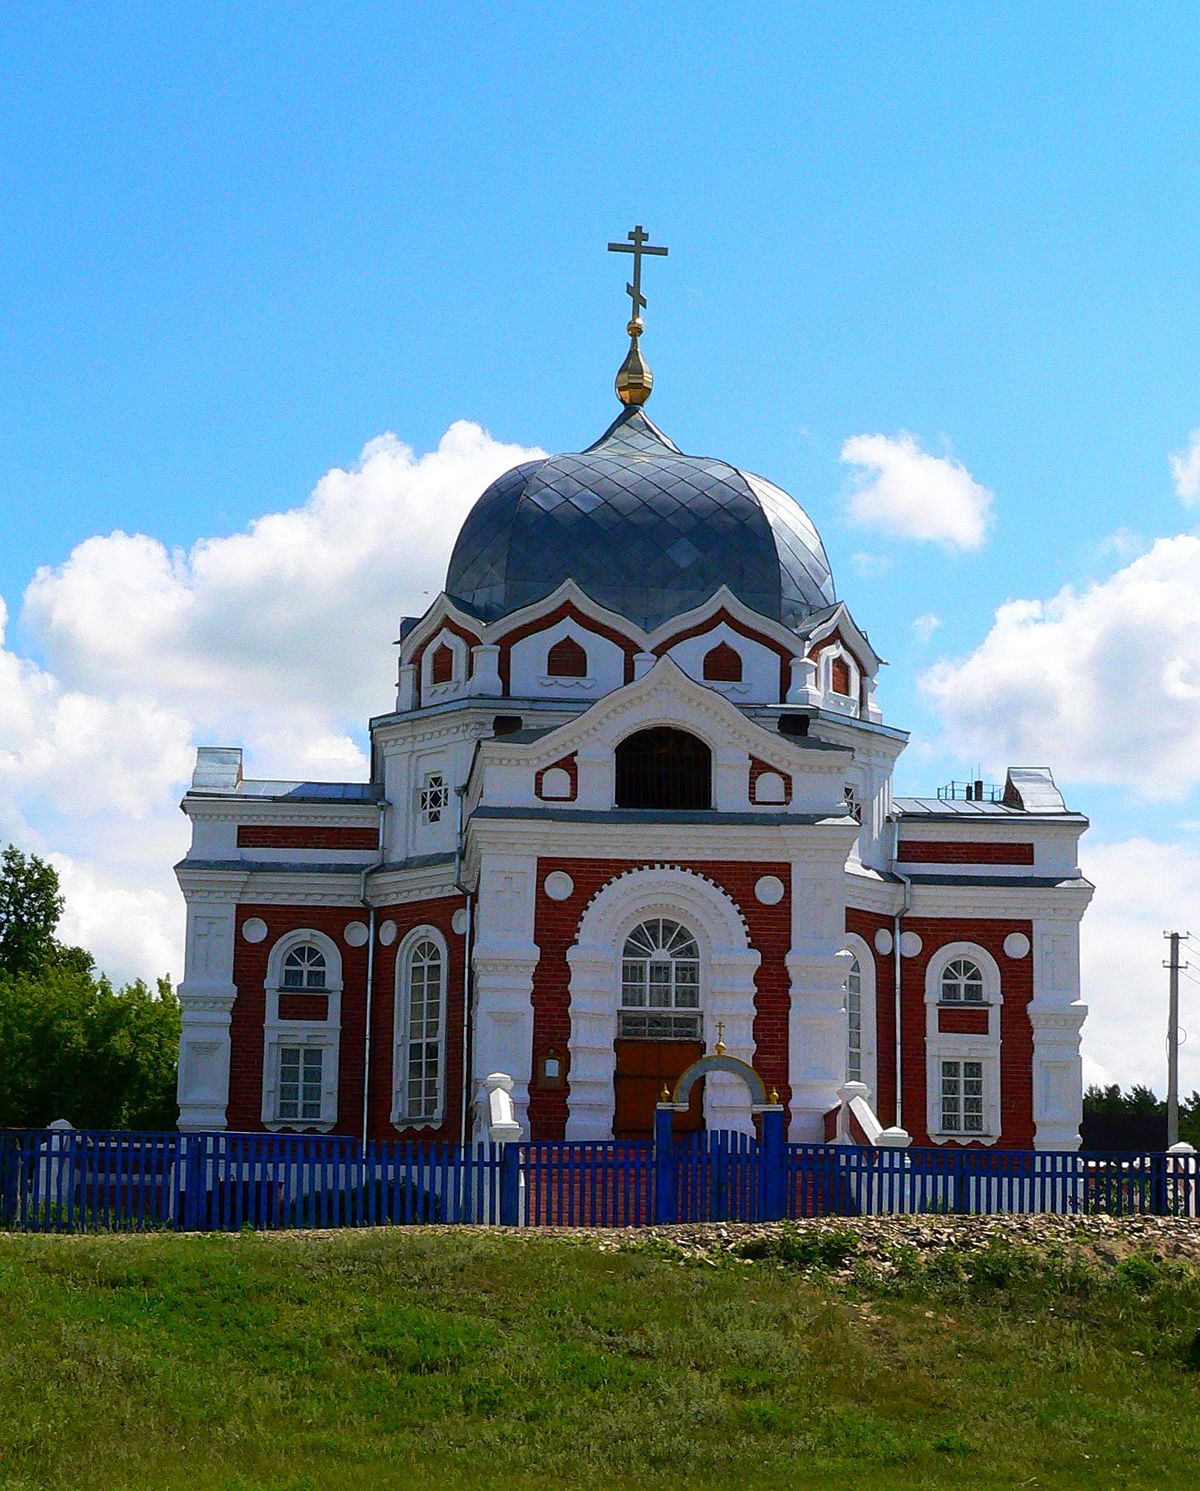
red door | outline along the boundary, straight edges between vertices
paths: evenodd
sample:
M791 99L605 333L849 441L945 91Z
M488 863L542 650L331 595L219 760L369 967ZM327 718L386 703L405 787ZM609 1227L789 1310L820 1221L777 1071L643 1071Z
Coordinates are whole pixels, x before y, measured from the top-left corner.
M704 1048L700 1041L659 1041L619 1038L615 1042L616 1055L614 1137L636 1139L653 1137L655 1107L665 1086L670 1090L685 1070L701 1057ZM673 1127L676 1134L703 1130L703 1082L702 1078L692 1088L687 1113L675 1114Z

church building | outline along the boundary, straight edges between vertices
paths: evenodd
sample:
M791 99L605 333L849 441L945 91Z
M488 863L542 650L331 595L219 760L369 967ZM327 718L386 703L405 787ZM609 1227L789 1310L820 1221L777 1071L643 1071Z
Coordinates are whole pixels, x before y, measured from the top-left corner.
M1081 1114L1079 924L1092 892L1077 863L1084 817L1067 809L1047 767L1012 766L1001 789L973 781L921 798L893 797L892 772L908 736L885 716L876 692L881 658L837 591L819 532L795 500L768 480L715 458L683 453L646 413L653 380L640 349L642 256L659 253L639 227L615 248L632 255L630 351L616 379L621 412L585 450L515 466L480 495L456 540L442 592L423 615L401 621L396 695L370 723L370 781L341 783L245 779L238 748L201 748L184 803L193 839L176 872L188 906L179 1091L180 1127L459 1141L477 1136L484 1078L507 1073L523 1133L534 1140L648 1137L662 1090L716 1042L752 1066L784 1106L792 1141L825 1141L847 1081L883 1125L903 1126L918 1144L1076 1149ZM717 1072L698 1083L675 1129L754 1129L745 1085Z

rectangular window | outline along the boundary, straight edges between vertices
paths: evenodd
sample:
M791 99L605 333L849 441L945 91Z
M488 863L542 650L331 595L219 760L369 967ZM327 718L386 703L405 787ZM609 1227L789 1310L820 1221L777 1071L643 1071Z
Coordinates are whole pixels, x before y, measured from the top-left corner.
M322 1118L322 1091L323 1049L318 1046L281 1047L279 1054L278 1116L281 1121L305 1122L318 1121Z
M979 1134L984 1133L984 1103L983 1062L969 1060L942 1060L941 1065L941 1130L946 1133Z
M619 1034L622 1038L648 1040L686 1040L693 1041L701 1039L700 1013L690 1014L668 1010L655 1010L643 1012L621 1011L619 1018Z
M423 822L428 826L440 822L449 805L449 789L442 772L427 773L419 793L419 808Z
M440 1095L441 1018L441 959L430 944L425 944L429 949L429 956L413 955L409 976L409 998L405 1087L407 1117L413 1121L435 1119L438 1115Z

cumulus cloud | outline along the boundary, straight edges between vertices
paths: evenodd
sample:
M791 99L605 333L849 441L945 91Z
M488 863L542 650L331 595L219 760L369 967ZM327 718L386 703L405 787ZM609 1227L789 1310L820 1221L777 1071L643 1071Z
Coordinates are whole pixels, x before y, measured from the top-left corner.
M1083 1035L1087 1080L1147 1084L1161 1096L1165 1094L1167 987L1165 930L1188 930L1196 915L1196 887L1200 882L1200 852L1180 845L1139 837L1089 848L1085 837L1081 851L1084 872L1097 884L1094 900L1083 921L1081 945L1083 995L1090 1008ZM1180 1081L1184 1094L1200 1087L1200 988L1186 979L1181 982L1181 1024L1190 1037L1181 1046ZM1200 951L1191 960L1200 965Z
M865 580L878 578L888 573L892 565L892 557L863 551L851 553L850 563L856 575Z
M1200 781L1200 537L1182 535L1158 540L1151 549L1106 580L1081 591L1069 586L1049 600L1014 600L998 608L985 640L965 659L938 662L922 679L922 690L940 714L954 752L999 766L1011 761L1049 760L1062 775L1078 780L1122 784L1149 798L1180 799Z
M924 613L914 619L911 625L913 633L921 643L927 644L935 631L941 624L940 618L932 613Z
M965 551L981 547L986 536L994 494L974 480L965 467L949 457L937 457L924 452L912 436L902 433L896 440L883 435L859 435L846 440L841 451L841 461L863 468L859 482L848 498L848 515L855 525L874 528L898 538L935 542L949 550Z
M260 775L363 779L368 768L363 743L367 717L392 707L395 672L394 636L400 615L422 613L442 586L450 549L470 505L497 474L542 452L497 442L477 425L459 421L448 429L435 450L419 455L390 434L369 442L356 466L328 471L303 505L267 515L233 536L201 538L189 551L169 550L153 536L118 532L84 540L59 567L38 569L26 590L21 621L42 659L37 663L4 646L5 607L0 601L0 833L53 858L69 899L64 935L89 947L116 978L180 972L183 914L170 868L186 847L188 828L176 805L191 772L195 744L245 744L248 769Z
M1174 453L1168 457L1178 497L1187 505L1195 505L1200 498L1200 429L1191 431L1187 448L1183 451Z

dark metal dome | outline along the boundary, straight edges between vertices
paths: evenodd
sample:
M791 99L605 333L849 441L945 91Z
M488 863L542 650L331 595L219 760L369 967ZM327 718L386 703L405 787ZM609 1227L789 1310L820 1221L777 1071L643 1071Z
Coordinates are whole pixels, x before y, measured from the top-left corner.
M487 488L468 516L452 553L445 590L470 612L489 622L545 597L569 577L592 598L648 630L706 601L723 583L753 610L791 626L835 600L833 580L821 538L802 508L777 486L719 460L685 455L636 407L625 410L597 443L581 454L565 454L516 466Z

